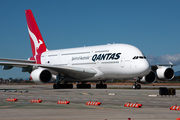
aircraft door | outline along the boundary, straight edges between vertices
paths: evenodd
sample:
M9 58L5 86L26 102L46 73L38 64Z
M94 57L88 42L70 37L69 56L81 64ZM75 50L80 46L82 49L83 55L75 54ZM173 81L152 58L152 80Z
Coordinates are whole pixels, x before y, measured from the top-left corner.
M121 68L124 68L125 63L125 59L123 57L120 61L120 64Z

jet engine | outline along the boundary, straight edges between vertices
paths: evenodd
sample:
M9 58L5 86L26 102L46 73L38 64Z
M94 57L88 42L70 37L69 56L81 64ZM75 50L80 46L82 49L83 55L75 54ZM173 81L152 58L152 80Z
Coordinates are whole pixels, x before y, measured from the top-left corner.
M174 70L171 68L166 67L162 66L160 66L156 71L157 76L159 80L172 80L174 77Z
M38 68L40 69L36 69L31 72L30 77L36 84L48 83L50 80L51 82L52 76L51 72L47 69L43 68Z
M156 75L154 71L149 71L151 72L147 75L142 77L142 79L141 79L137 82L144 84L149 84L154 83L156 79Z

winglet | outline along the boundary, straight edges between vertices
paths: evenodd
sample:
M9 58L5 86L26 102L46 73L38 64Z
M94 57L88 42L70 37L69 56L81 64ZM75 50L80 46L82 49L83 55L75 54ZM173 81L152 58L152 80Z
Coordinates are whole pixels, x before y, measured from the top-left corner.
M34 61L35 59L37 64L41 64L40 56L43 52L47 51L47 49L41 34L37 24L33 15L32 11L30 9L26 10L25 11L26 17L28 29L30 39L32 51L33 57L31 57L32 61L34 57Z

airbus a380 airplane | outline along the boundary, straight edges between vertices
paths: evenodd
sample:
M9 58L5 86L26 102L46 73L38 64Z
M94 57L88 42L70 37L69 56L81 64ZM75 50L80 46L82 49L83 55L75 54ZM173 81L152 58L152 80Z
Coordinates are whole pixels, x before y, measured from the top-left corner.
M66 84L67 82L82 82L82 84L78 84L76 88L91 88L91 84L85 84L83 83L94 81L101 81L101 83L96 85L96 88L106 88L107 86L106 84L102 84L102 82L111 79L116 79L137 78L133 88L140 89L141 87L139 83L145 83L149 84L154 82L157 78L163 80L170 80L174 77L174 73L173 69L168 67L162 66L151 66L142 52L137 48L131 45L125 44L110 44L97 46L85 47L74 48L68 49L52 50L50 51L47 49L38 27L31 10L26 10L25 12L26 16L28 29L32 50L33 56L27 60L9 59L0 58L0 60L7 61L9 62L0 62L0 65L3 65L3 69L6 70L10 69L14 67L21 67L23 72L29 72L32 80L36 83L48 83L53 78L57 79L57 83L53 85L53 89L62 88L71 88L74 86L71 84ZM61 80L66 83L64 84L60 84Z

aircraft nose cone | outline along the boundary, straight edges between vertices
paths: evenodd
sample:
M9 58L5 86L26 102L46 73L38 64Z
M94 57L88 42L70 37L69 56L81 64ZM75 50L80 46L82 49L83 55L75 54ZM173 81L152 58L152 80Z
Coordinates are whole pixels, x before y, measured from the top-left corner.
M150 73L151 69L151 67L148 61L146 60L147 61L142 61L140 64L140 68L142 72L141 71L141 76L144 76Z

